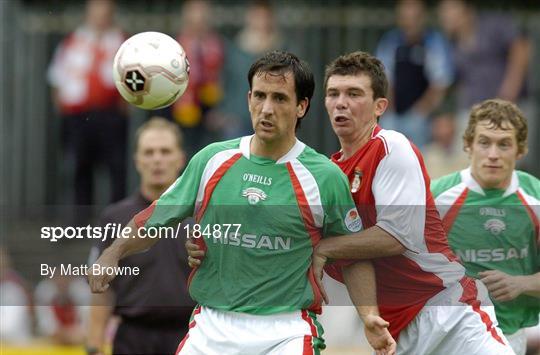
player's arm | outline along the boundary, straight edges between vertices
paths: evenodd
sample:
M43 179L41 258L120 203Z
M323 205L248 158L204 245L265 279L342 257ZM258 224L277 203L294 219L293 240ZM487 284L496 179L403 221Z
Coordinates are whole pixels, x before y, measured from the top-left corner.
M350 296L363 322L366 336L370 344L378 354L395 354L395 342L388 330L389 323L380 317L377 303L375 273L371 261L354 261L342 263L342 274ZM361 220L349 190L348 178L340 171L336 171L335 177L331 180L321 180L320 184L322 192L321 197L324 207L324 224L322 230L323 239L319 243L329 240L328 235L340 233L349 233L361 230L362 226ZM322 269L327 260L323 258L319 258L315 252L316 246L312 260L312 265L319 288L328 303L322 282Z
M114 241L111 246L104 250L100 257L96 260L89 273L89 284L92 292L99 293L105 292L108 288L110 283L115 277L114 273L100 271L102 270L113 270L110 268L117 268L119 261L123 258L133 254L147 250L157 242L160 238L144 238L136 224L133 218L125 228L129 230L128 238L119 238Z
M521 276L521 281L524 288L523 290L523 294L524 294L540 298L540 272L535 274L527 276Z
M398 255L402 254L406 249L394 236L377 226L372 227L357 233L343 236L339 236L321 240L315 250L315 254L325 259L370 259Z
M112 313L111 299L112 295L110 291L108 291L102 294L93 294L92 296L88 322L88 331L86 343L87 353L104 354L105 333L108 322L111 317Z
M354 234L323 239L319 243L314 252L314 257L322 258L321 269L328 259L370 259L397 255L401 255L407 249L393 236L378 226L374 226L370 228ZM186 243L186 249L188 253L188 262L191 267L199 266L205 254L195 243L188 239Z
M89 282L92 292L100 293L105 291L115 276L115 273L95 272L97 265L97 270L106 270L111 267L116 268L120 259L130 255L147 250L158 242L160 238L146 238L146 231L150 228L170 227L193 215L198 192L197 188L200 183L203 170L207 160L204 149L192 158L181 177L176 180L170 188L165 191L161 197L150 206L135 216L125 227L129 233L127 238L117 238L103 253L92 267L89 277Z
M380 317L377 302L375 276L374 270L370 261L360 261L348 266L344 266L342 270L344 281L351 299L358 313L364 324L364 331L367 339L370 344L377 353L384 353L390 355L395 354L396 348L396 343L390 334L388 330L389 323Z
M489 271L480 272L479 275L481 280L486 286L492 298L497 301L502 302L510 301L522 294L528 295L540 298L540 272L532 275L509 275L501 271L495 270L487 270Z

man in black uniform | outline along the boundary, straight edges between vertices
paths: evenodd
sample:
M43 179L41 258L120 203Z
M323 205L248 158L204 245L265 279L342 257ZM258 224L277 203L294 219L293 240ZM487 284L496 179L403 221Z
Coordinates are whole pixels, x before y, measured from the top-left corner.
M179 342L187 333L189 320L194 304L188 294L186 283L190 270L187 264L187 257L184 245L185 235L181 230L179 239L164 239L148 252L137 254L123 260L119 266L139 267L139 275L118 277L111 285L111 290L104 294L93 294L87 341L87 354L103 354L105 331L112 314L119 316L121 320L113 342L113 354L173 354ZM112 223L121 224L123 228L135 214L144 209L155 200L174 182L185 165L185 157L182 147L182 137L179 128L174 124L162 118L153 118L139 128L136 137L136 151L134 157L136 167L141 179L140 188L135 194L106 208L100 220L102 226ZM105 242L99 241L92 250L89 264L93 264L98 255L113 242L114 238L107 238Z

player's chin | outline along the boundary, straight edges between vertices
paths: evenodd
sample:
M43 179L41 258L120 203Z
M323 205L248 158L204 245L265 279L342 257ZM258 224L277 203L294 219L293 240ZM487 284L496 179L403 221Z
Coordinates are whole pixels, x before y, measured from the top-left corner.
M255 132L256 136L260 139L264 141L272 141L276 139L277 135L277 133L272 129L258 128Z
M346 136L350 134L351 134L351 129L352 128L341 125L338 125L332 124L332 127L335 133L338 137L341 136Z

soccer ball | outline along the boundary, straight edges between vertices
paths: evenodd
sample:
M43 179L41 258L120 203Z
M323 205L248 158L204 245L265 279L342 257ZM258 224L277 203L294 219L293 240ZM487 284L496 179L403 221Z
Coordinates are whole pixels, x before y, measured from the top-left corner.
M169 36L158 32L144 32L132 36L123 43L116 54L113 66L113 75L115 84L122 97L130 103L140 108L150 110L164 108L174 103L185 91L188 84L189 64L185 52L179 43Z

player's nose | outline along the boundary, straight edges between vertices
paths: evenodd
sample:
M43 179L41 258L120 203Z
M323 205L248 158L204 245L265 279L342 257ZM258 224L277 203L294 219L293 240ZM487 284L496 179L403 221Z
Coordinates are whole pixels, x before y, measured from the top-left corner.
M346 98L344 94L339 94L336 101L336 108L341 109L343 109L347 107L347 103Z
M274 112L272 100L270 98L266 98L263 103L261 112L266 116L267 115L272 115Z
M490 146L488 150L488 158L492 160L495 160L499 158L500 156L500 152L496 145L494 144Z

